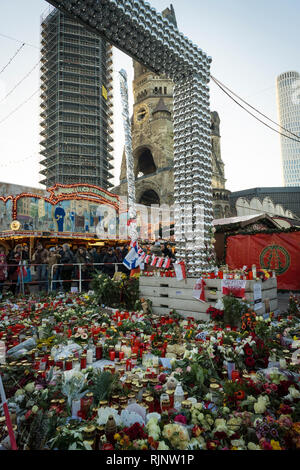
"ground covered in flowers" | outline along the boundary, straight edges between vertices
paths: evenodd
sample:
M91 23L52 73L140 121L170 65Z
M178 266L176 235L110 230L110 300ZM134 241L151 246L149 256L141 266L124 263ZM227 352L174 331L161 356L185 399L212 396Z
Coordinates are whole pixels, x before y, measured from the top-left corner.
M299 313L297 309L277 317L271 314L264 318L248 312L243 313L239 327L230 327L214 312L209 312L207 323L182 318L175 312L166 312L166 316L108 309L100 306L97 298L92 295L65 295L57 297L34 298L27 297L2 301L0 308L0 340L7 350L6 363L1 365L1 373L19 449L162 450L174 449L217 450L279 450L300 448L300 400L298 342L300 327ZM10 448L4 417L0 417L0 441L3 448Z

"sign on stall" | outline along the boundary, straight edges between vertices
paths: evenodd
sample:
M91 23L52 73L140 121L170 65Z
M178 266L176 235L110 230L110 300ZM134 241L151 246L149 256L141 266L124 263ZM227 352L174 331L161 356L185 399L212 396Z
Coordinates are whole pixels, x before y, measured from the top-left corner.
M258 310L262 308L262 287L260 282L256 282L253 286L254 300L254 310Z

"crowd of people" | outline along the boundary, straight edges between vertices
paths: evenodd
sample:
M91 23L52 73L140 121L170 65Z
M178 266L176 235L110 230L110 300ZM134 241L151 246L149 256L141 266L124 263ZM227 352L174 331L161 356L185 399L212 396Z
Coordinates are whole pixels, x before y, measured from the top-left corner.
M72 283L76 280L81 283L81 291L87 291L93 276L96 272L102 272L113 278L116 271L120 271L130 276L130 272L123 262L128 253L129 245L125 245L114 247L92 247L88 249L83 245L73 247L66 243L56 246L46 247L39 241L31 257L28 244L18 244L7 253L4 247L0 245L0 297L3 293L4 285L8 285L8 290L14 294L19 293L23 289L25 293L29 293L29 284L36 283L39 291L70 291ZM141 244L140 246L146 254L168 257L175 259L174 249L167 243L156 242L151 244ZM36 280L33 281L33 274Z

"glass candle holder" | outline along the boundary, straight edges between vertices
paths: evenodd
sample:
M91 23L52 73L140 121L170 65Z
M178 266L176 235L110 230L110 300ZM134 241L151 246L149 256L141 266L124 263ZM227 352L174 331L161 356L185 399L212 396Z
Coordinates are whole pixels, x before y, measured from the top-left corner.
M170 408L170 402L169 395L165 393L163 393L160 397L160 404L161 412L168 411Z
M97 343L96 348L96 360L101 360L103 355L103 348L101 343Z
M82 354L81 357L80 361L81 365L81 369L86 369L87 365L87 358L86 354Z

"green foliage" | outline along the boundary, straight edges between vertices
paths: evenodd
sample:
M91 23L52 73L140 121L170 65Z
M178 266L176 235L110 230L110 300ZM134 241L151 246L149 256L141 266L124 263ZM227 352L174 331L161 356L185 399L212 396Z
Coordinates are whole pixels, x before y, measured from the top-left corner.
M225 325L230 325L231 327L235 327L240 325L242 315L244 315L249 309L248 303L244 301L237 298L232 295L223 297L224 311L224 321Z
M89 388L93 394L96 407L100 403L98 402L105 400L109 400L112 395L119 387L119 378L118 374L111 374L111 372L105 371L103 372L100 370L94 373L93 380L93 385Z
M99 303L111 307L129 310L133 310L139 298L139 281L135 278L128 278L124 275L121 280L114 280L104 274L96 274L92 282L92 286Z

